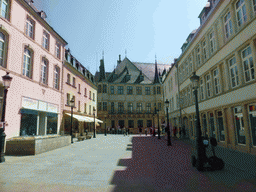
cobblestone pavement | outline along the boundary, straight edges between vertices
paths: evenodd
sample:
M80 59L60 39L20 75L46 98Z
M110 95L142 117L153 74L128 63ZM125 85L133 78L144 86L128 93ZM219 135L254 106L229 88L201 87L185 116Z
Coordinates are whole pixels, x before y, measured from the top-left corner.
M191 152L191 146L179 140L174 140L169 148L165 139L158 140L157 137L110 135L106 136L97 134L97 138L74 143L72 145L48 152L34 156L16 157L6 156L6 162L0 164L0 192L29 192L52 191L56 192L73 191L141 191L245 191L256 191L256 181L254 177L236 168L226 165L224 171L206 172L201 173L191 166L190 160Z

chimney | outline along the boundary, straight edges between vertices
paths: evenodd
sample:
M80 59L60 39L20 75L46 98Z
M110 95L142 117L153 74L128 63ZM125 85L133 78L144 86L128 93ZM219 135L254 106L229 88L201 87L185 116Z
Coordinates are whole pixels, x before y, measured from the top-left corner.
M119 55L119 60L117 60L117 65L121 63L121 55Z

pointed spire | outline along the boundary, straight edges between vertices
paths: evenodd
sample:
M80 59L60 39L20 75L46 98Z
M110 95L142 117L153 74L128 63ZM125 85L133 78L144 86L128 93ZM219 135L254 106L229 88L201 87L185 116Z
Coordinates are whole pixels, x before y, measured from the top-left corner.
M157 66L157 58L155 54L155 72L154 83L153 81L154 84L159 83L160 83L158 71Z
M125 48L125 57L127 57L127 50Z
M100 65L99 70L100 68L100 73L99 82L103 81L107 78L105 78L105 74L104 59L104 50L102 53L102 59L100 61Z

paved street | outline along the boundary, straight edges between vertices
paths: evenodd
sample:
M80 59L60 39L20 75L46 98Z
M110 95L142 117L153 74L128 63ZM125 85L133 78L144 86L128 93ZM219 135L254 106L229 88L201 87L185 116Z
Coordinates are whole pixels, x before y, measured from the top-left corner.
M57 192L68 191L168 191L256 191L255 180L256 179L246 173L228 165L222 171L201 173L191 166L190 162L191 146L181 141L177 140L173 141L173 146L167 148L167 142L163 139L159 140L155 137L136 136L110 135L106 136L97 134L97 138L73 143L75 144L35 156L19 157L14 157L6 156L6 162L0 165L0 192L16 192L53 191Z

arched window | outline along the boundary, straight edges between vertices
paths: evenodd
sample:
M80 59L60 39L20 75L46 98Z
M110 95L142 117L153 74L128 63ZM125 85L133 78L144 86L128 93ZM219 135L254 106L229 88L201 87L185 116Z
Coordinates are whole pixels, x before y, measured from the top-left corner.
M29 48L28 50L28 47L25 47L24 52L23 68L23 75L27 77L32 78L32 52Z
M47 84L48 80L48 60L45 58L42 59L41 70L41 83L46 84Z
M55 66L54 71L54 87L55 89L59 89L59 85L60 73L60 68L57 66Z

